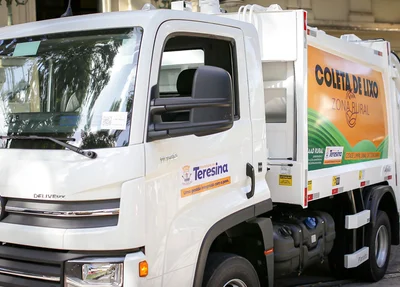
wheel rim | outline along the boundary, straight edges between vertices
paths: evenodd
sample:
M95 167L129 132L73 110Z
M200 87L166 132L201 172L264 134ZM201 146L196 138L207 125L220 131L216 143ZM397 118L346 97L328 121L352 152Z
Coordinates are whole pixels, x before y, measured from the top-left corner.
M247 287L247 286L242 280L238 279L233 279L231 280L225 284L224 285L223 287Z
M389 246L388 244L389 238L388 231L386 227L387 226L381 225L383 226L380 226L376 234L375 243L375 254L376 262L378 267L381 268L385 265L388 254L388 250Z

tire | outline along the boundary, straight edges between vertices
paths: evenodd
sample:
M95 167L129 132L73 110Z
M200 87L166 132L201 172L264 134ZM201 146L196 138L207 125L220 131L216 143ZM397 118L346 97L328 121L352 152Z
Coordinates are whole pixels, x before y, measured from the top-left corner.
M388 265L390 257L391 245L391 228L389 219L387 213L379 210L377 214L376 222L374 227L370 226L367 228L366 237L366 244L369 248L369 260L362 264L360 269L363 279L374 282L378 281L383 278L386 272Z
M260 287L258 276L252 264L246 259L235 254L223 253L210 253L208 257L203 280L203 287Z

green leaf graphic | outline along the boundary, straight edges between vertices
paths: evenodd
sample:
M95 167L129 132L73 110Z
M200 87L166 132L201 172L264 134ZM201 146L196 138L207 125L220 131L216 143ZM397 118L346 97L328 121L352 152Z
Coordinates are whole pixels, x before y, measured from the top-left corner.
M387 136L377 148L370 140L362 140L353 147L349 144L347 140L334 124L321 114L314 110L309 108L308 111L308 145L310 150L317 149L321 150L325 152L326 147L331 146L343 147L344 151L341 165L363 162L373 160L371 159L345 160L345 154L348 152L380 152L380 158L388 158L388 138ZM309 171L336 166L338 165L323 165L324 158L324 154L319 154L309 154L308 158L309 160Z

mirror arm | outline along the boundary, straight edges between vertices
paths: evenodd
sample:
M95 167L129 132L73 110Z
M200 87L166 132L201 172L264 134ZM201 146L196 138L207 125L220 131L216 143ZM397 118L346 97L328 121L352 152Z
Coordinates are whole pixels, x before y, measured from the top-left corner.
M221 102L217 103L201 103L185 104L169 105L165 106L165 110L168 111L189 110L187 109L197 108L216 107L230 107L230 103L226 103Z
M226 102L219 102L217 103L203 103L183 104L163 105L157 106L159 105L153 105L150 107L150 111L152 115L156 115L161 114L165 112L179 111L188 110L195 108L220 107L218 108L230 107L232 103Z
M208 135L230 129L233 124L230 120L225 120L223 121L216 121L204 124L200 124L194 125L189 123L180 124L161 124L151 125L148 133L148 140L150 141L168 138L179 135L179 136L190 135L202 136L203 135ZM157 131L157 126L161 126L165 129ZM166 130L167 125L171 126L171 128ZM207 127L208 129L206 132L203 127ZM172 128L173 125L176 126Z
M159 86L155 85L151 88L150 121L147 137L149 141L172 137L189 135L202 136L209 135L228 130L232 128L234 119L233 112L233 105L234 101L232 87L232 80L228 72L222 68L210 66L200 66L195 73L193 81L192 92L192 97L188 96L184 97L180 96L172 97L169 95L160 98ZM159 115L177 112L186 112L191 111L189 120L173 122L163 122ZM219 120L210 120L215 116Z
M150 110L150 114L153 115L158 115L163 113L167 111L165 106L156 106L152 104L151 103Z
M151 101L152 105L158 106L181 105L202 104L212 104L227 103L231 103L231 99L221 98L202 98L182 97L175 97L171 98L157 98Z
M218 121L215 121L203 123L179 122L181 123L159 123L153 124L154 128L154 131L175 130L189 128L200 128L212 126L228 125L232 121L228 120L222 120Z

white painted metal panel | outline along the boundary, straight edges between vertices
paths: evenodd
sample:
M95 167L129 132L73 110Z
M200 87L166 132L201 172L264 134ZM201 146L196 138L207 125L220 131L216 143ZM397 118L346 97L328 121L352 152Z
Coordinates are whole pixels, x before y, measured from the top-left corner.
M360 265L369 259L369 249L368 247L364 247L351 254L347 254L344 259L345 261L345 268L350 269L350 268L354 268Z
M254 14L254 23L258 31L260 39L262 55L262 61L295 61L297 56L297 36L296 13L292 11L282 11L280 12L265 12Z
M365 210L358 213L351 215L346 215L345 220L345 228L348 229L356 229L369 223L370 221L370 210Z

